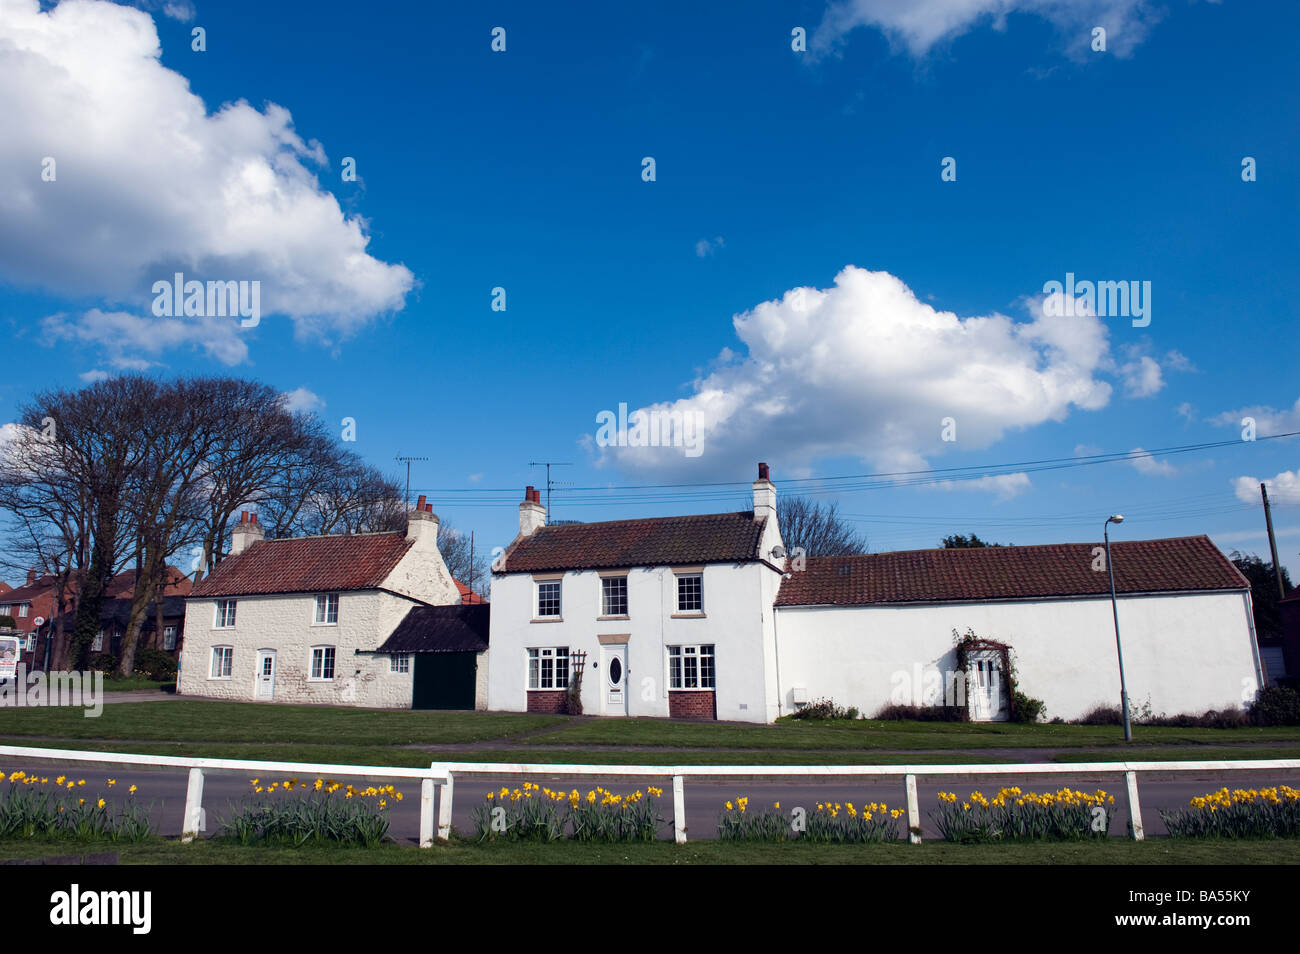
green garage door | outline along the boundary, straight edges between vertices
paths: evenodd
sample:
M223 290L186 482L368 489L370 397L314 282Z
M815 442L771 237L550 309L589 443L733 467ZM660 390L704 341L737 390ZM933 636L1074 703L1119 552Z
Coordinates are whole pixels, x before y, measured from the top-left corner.
M414 673L412 709L446 709L473 710L475 706L476 654L472 652L456 653L418 653L413 655Z

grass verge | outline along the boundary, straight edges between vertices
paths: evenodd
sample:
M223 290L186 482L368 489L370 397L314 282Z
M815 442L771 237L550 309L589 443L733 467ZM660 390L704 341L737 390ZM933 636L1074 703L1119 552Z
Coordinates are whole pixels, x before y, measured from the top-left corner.
M1138 843L1116 838L1105 842L1038 844L964 845L928 842L918 846L904 844L820 845L695 842L680 846L663 841L648 844L600 845L570 842L473 844L460 839L425 851L409 845L390 844L374 849L333 847L303 848L246 847L207 840L184 845L175 840L157 839L130 845L89 844L82 842L0 842L0 861L69 858L112 852L122 864L274 865L278 864L343 865L463 864L472 865L790 865L817 864L924 865L944 864L1113 865L1300 864L1300 840L1185 840L1153 839Z

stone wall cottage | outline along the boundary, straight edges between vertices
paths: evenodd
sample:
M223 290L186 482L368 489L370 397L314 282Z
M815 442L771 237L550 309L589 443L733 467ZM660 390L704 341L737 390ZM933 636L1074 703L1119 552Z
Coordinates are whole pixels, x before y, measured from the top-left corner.
M423 495L409 515L407 532L353 534L266 540L255 515L244 514L232 534L231 553L195 588L187 605L184 647L179 685L181 693L230 699L408 708L418 701L422 706L450 708L445 697L420 691L420 682L436 676L434 665L421 667L417 654L383 646L414 611L461 605L463 587L452 578L437 547L438 519ZM486 697L473 689L480 677L470 671L470 708L485 706ZM486 641L473 652L475 666L486 670ZM456 686L456 702L464 701L463 686Z
M1006 663L1015 664L1020 690L1047 703L1047 717L1078 718L1095 705L1118 705L1120 693L1108 574L1097 568L1098 544L913 551L832 558L793 559L786 555L776 517L776 491L766 465L760 464L752 511L547 527L538 492L529 486L520 505L520 532L493 571L489 708L510 711L563 712L574 682L586 714L664 716L770 722L822 697L871 715L887 704L966 704L973 718L995 720L1010 716ZM1253 699L1262 682L1247 582L1207 537L1111 543L1130 703L1169 714L1244 705ZM980 637L959 680L954 631Z

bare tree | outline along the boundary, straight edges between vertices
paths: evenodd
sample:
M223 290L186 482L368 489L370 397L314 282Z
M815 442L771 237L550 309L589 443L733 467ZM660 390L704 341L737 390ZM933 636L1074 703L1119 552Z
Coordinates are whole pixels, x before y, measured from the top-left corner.
M449 523L441 522L439 528L437 542L438 548L453 578L469 587L475 592L486 598L490 575L489 562L482 546L471 548L471 534L462 532Z
M865 553L867 544L865 536L838 517L837 505L833 503L824 506L808 498L799 496L779 496L777 504L777 516L783 542L788 551L794 552L798 548L802 548L806 556L839 556Z

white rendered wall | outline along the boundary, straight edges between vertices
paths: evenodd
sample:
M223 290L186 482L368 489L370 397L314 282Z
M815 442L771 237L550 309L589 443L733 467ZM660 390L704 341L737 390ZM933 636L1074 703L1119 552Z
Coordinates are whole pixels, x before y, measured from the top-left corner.
M1006 643L1013 649L1021 691L1046 703L1045 717L1077 718L1097 704L1119 705L1120 688L1111 602L1109 598L966 604L848 607L781 607L776 612L782 710L791 711L793 688L804 688L812 701L823 696L872 716L901 688L905 693L918 682L916 672L953 670L955 663L953 629ZM1241 706L1253 699L1258 683L1248 604L1241 592L1120 598L1118 611L1130 703L1139 709L1149 701L1153 714L1201 713L1206 710Z
M569 571L562 576L562 621L533 622L536 583L528 572L493 576L491 599L491 665L488 678L488 707L493 710L526 711L527 648L565 646L588 653L581 694L585 714L600 715L604 672L591 664L600 662L599 635L627 635L627 678L628 714L635 716L668 716L667 645L715 645L717 719L764 722L777 703L766 679L773 651L763 645L765 628L770 635L771 603L779 573L758 564L716 564L703 567L703 617L676 618L676 580L670 568L628 570L628 619L597 620L601 612L601 575L595 571Z

